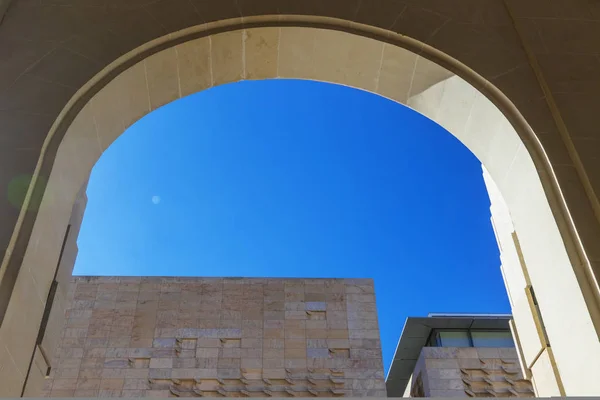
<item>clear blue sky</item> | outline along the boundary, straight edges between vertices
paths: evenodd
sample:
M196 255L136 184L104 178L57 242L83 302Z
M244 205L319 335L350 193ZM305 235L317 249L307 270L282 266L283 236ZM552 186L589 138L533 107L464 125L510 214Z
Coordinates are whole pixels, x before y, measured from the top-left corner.
M281 277L374 277L386 372L406 317L436 312L510 312L499 268L499 257L489 218L489 204L479 162L463 145L441 127L406 107L372 94L332 84L289 80L268 80L224 85L178 100L144 117L124 133L105 153L94 168L88 188L89 200L79 239L79 253L75 269L75 275L148 275Z

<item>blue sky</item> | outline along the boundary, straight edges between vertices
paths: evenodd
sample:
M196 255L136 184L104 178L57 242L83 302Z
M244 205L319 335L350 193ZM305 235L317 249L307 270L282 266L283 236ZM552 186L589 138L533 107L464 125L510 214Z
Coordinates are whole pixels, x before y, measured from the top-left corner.
M79 253L75 268L75 275L127 275L293 277L372 277L375 283L386 372L406 317L436 312L510 312L499 268L499 257L489 218L489 204L479 162L461 143L435 123L409 109L379 96L345 87L323 83L289 80L266 80L223 85L182 99L156 110L132 126L104 153L92 172L88 190L89 200L79 238Z

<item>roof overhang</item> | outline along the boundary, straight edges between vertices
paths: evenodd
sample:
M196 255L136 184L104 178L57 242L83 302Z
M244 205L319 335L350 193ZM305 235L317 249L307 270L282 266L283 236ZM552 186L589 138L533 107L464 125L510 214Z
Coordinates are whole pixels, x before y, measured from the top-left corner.
M402 397L413 372L422 349L426 344L433 329L464 329L499 330L504 329L509 330L509 321L512 315L502 314L470 315L465 314L430 314L430 317L411 317L407 318L396 349L393 360L386 379L386 386L389 397Z

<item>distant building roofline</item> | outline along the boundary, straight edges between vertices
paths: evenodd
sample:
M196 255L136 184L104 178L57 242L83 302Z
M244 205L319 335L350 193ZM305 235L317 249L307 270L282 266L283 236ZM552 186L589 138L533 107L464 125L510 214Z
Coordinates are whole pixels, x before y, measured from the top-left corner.
M509 314L478 314L456 313L431 313L426 317L407 317L393 357L392 363L386 375L386 385L388 389L388 397L402 397L408 383L413 372L422 348L426 345L428 339L433 329L509 329L509 321L513 316ZM393 385L394 391L389 389Z
M505 319L511 319L513 315L509 314L484 314L462 313L430 313L426 316L429 318L459 318L488 319L488 318L492 319L496 318Z

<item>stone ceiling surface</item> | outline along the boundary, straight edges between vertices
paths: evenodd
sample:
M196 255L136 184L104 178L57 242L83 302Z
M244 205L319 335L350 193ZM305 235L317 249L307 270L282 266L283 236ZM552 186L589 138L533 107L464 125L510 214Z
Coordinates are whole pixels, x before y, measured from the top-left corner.
M600 210L595 194L600 190L600 116L597 99L600 88L600 2L587 0L250 0L13 0L0 26L0 150L0 255L7 249L19 213L18 192L19 176L32 176L48 131L67 102L83 84L118 57L151 40L191 26L224 19L261 15L289 15L326 16L391 30L429 44L462 62L496 86L515 104L532 127L548 153L587 251L594 262L600 262L600 248L594 245L600 238L597 216ZM27 213L7 269L8 277L17 272L35 217L33 209ZM60 132L49 146L47 159L41 167L40 176L48 176L61 137Z

